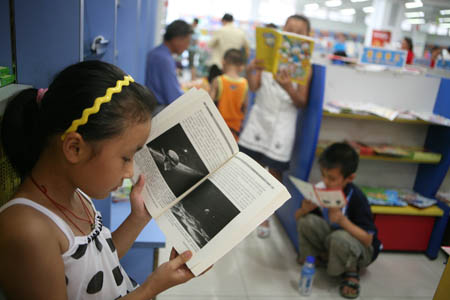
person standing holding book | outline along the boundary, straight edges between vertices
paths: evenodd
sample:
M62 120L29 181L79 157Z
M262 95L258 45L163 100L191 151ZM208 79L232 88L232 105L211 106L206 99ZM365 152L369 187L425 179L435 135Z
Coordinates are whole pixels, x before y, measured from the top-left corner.
M250 91L256 92L255 102L240 136L239 142L240 150L250 156L264 166L281 182L282 178L282 172L288 169L295 138L297 115L299 109L307 106L308 102L311 73L304 86L292 82L288 70L281 70L274 79L273 74L264 70L264 61L254 59L246 68ZM286 21L283 30L289 32L308 36L310 32L310 24L309 19L301 15L291 15ZM268 219L258 227L258 236L263 238L268 237L270 232Z
M345 298L357 298L360 292L359 277L360 269L368 266L376 259L381 248L381 243L377 237L377 229L374 223L369 203L365 195L356 185L352 183L355 178L359 160L359 156L351 146L345 143L334 143L325 149L320 156L319 161L323 182L327 189L341 189L347 197L346 207L320 208L307 199L302 200L301 208L295 212L299 242L299 252L298 263L303 264L307 256L313 256L327 264L327 273L332 276L342 276L340 291L341 296Z
M246 78L240 76L240 73L245 69L245 60L242 52L237 49L228 49L224 55L223 64L224 74L215 78L212 83L210 94L211 98L215 101L222 116L233 134L236 140L238 140L241 128L241 125L245 115L248 101L248 83Z

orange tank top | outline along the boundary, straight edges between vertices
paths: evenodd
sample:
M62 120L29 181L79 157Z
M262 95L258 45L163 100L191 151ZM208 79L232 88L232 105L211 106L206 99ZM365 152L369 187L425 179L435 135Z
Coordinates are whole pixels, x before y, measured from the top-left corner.
M244 112L242 111L242 107L246 98L248 90L248 81L244 78L235 79L226 75L222 75L217 77L218 81L218 92L217 96L218 102L218 108L222 116L226 122L228 126L232 131L236 138L241 128L241 124L244 117Z

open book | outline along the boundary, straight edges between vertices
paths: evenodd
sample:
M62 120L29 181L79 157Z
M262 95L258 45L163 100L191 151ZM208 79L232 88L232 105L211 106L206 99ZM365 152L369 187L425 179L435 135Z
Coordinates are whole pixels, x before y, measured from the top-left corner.
M287 69L291 76L291 80L300 84L305 85L311 71L311 64L310 60L314 45L314 40L309 37L265 27L256 27L256 59L264 59L264 67L266 71L276 74L283 69Z
M176 250L180 253L186 250L192 250L193 256L186 264L195 275L200 274L234 247L285 202L290 196L286 188L255 161L239 151L236 141L212 100L205 91L193 88L174 102L153 118L150 136L145 146L135 156L135 181L140 173L145 174L146 184L143 193L147 209Z
M347 204L347 200L342 190L340 189L328 189L316 186L292 176L288 176L294 185L300 192L303 196L306 199L318 206L331 208L332 207L342 207Z

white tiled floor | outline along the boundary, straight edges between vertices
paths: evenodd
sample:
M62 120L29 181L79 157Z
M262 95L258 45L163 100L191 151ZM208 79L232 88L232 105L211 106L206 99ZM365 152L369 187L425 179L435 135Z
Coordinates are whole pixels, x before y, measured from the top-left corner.
M297 291L297 283L299 279L300 266L295 263L296 253L284 230L276 218L271 217L271 236L267 239L259 239L254 232L217 263L208 273L185 284L173 288L159 295L156 300L256 300L297 299L301 297ZM441 252L436 260L431 261L424 254L404 253L381 253L377 260L361 273L361 294L359 299L368 300L380 300L384 299L401 300L411 299L416 300L432 299L433 295L445 266L446 256ZM319 268L316 273L312 295L304 299L319 300L344 299L339 296L339 279L328 276L323 268ZM171 242L167 242L168 246L160 251L160 263L167 261Z

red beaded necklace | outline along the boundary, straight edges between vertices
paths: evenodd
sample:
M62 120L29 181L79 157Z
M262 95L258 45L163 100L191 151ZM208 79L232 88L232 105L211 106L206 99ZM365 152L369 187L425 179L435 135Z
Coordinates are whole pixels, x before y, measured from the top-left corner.
M34 184L46 197L66 218L69 222L73 224L83 235L87 234L78 227L75 223L65 212L66 211L72 215L74 217L79 220L89 223L91 227L91 230L93 230L95 226L93 217L89 211L81 197L77 191L77 195L82 205L84 210L87 217L88 218L83 218L76 215L71 210L67 208L63 205L58 203L54 200L48 195L46 187L37 183L31 175L30 174L30 179Z

